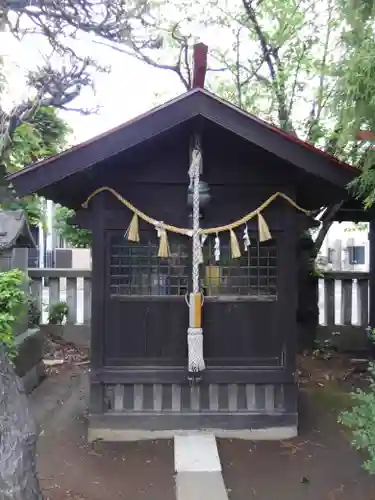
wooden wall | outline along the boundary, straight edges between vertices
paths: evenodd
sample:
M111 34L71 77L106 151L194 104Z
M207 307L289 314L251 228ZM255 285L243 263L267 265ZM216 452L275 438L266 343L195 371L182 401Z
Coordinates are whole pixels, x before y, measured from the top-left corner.
M184 297L111 297L109 287L109 259L108 234L119 231L124 234L133 214L109 193L102 193L92 200L92 212L100 214L95 218L93 260L93 280L99 280L100 290L96 292L103 315L99 312L97 339L101 363L107 366L185 366L187 357L186 338L188 322L188 311ZM222 299L218 300L208 298L204 307L205 355L209 366L287 367L294 369L295 297L293 288L294 274L295 211L285 201L276 200L264 213L278 248L278 301ZM271 158L258 149L240 141L219 129L218 135L203 138L204 165L202 178L210 185L211 200L204 212L202 225L210 227L236 220L257 207L276 191L281 190L293 196L294 188L284 170ZM172 143L167 147L140 151L132 157L132 165L121 165L120 158L107 175L106 185L114 188L138 208L154 218L179 226L188 227L190 209L187 205L189 143ZM249 230L256 230L258 222L249 223ZM147 224L141 223L141 229L150 228ZM237 236L242 237L242 227ZM175 236L170 234L171 242Z

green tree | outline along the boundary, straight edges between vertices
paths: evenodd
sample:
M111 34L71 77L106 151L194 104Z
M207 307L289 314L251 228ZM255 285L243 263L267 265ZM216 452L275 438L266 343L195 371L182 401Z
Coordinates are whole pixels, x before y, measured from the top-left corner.
M38 108L33 116L30 117L28 121L22 122L15 130L3 159L8 172L13 172L33 163L57 154L63 150L67 143L68 137L71 131L67 124L59 117L55 108ZM43 213L43 207L37 195L32 195L27 197L19 202L20 206L27 212L29 219L31 225L35 225L44 220Z
M347 125L347 136L356 137L359 131L375 131L375 40L373 34L373 25L375 17L375 6L373 0L342 0L342 14L347 20L347 29L342 38L342 42L345 48L346 56L341 68L334 106L340 109ZM371 207L375 200L375 173L373 167L375 162L374 141L362 141L356 143L355 155L354 159L361 168L361 175L351 186L353 193L364 200L365 207Z
M10 146L5 161L8 171L12 172L20 169L30 164L44 159L57 154L63 150L67 144L68 136L72 132L66 122L59 117L56 109L51 107L41 107L36 110L35 114L26 121L22 122L16 129L11 140Z
M92 243L92 234L91 230L81 228L71 222L71 219L74 215L74 211L69 209L65 207L57 207L56 210L55 226L58 232L63 239L74 248L90 248Z

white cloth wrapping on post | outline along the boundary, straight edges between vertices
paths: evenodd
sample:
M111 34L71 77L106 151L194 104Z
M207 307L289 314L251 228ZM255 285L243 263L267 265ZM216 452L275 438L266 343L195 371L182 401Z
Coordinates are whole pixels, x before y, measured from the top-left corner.
M192 238L193 242L192 269L192 289L193 293L199 293L200 289L199 284L199 266L202 261L202 247L199 234L200 208L199 191L199 180L202 157L201 152L197 149L192 150L192 161L189 169L190 185L193 191L193 229ZM201 328L194 328L191 319L188 331L188 370L191 372L198 372L205 369L205 364L203 354L203 332ZM194 307L190 302L189 307ZM190 313L190 318L193 316Z
M205 364L203 354L203 332L201 328L190 328L189 326L188 333L188 372L199 372L205 370Z
M195 148L192 153L192 160L189 172L190 181L193 191L193 234L192 238L193 242L192 275L192 291L195 293L199 293L199 266L201 258L201 249L199 233L199 221L200 217L199 196L199 181L201 157L201 152Z

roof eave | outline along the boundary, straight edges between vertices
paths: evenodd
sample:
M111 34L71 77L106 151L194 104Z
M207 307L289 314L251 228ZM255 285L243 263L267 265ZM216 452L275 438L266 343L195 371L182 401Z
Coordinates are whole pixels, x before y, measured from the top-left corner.
M19 196L24 196L33 192L37 192L68 177L161 134L199 115L284 160L342 189L359 174L354 167L341 163L335 158L324 153L232 105L202 89L195 89L123 125L44 162L28 167L17 173L11 175L7 178L13 183Z

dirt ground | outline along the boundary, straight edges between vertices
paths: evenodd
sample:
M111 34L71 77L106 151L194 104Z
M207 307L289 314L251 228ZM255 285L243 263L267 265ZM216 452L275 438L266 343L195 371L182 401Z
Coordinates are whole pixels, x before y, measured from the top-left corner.
M238 441L220 441L219 447L223 470L224 480L228 490L230 500L366 500L375 500L375 479L367 474L361 467L361 457L349 446L347 438L333 419L324 414L319 414L318 406L310 394L301 394L301 423L300 436L295 439L282 442L267 442L249 443Z
M337 414L351 403L347 393L357 387L366 385L366 377L363 371L367 363L351 363L347 357L335 355L332 359L300 358L301 386L299 411L300 421L299 436L295 439L282 442L265 442L249 443L242 441L219 441L219 447L224 479L231 500L375 500L375 477L368 475L362 468L363 457L349 446L350 435L337 423Z
M50 385L46 390L41 386L38 393L32 399L32 406L37 414L41 430L38 445L38 471L40 481L46 500L174 500L174 473L173 442L169 441L134 443L119 443L113 444L97 443L90 445L86 443L86 421L85 417L87 398L87 374L81 369L70 368L52 377L44 383Z
M336 422L337 412L348 404L347 390L361 381L361 374L357 378L348 362L309 360L303 362L300 419L300 434L298 438L283 442L253 442L230 440L219 440L219 450L223 467L223 473L230 500L371 500L375 500L375 477L369 476L362 468L362 457L350 447L348 437ZM85 441L86 427L85 417L87 386L87 376L81 367L68 369L50 378L32 396L31 400L42 429L38 449L38 464L39 476L46 500L174 500L173 442L169 441L117 444L98 443L88 446Z

